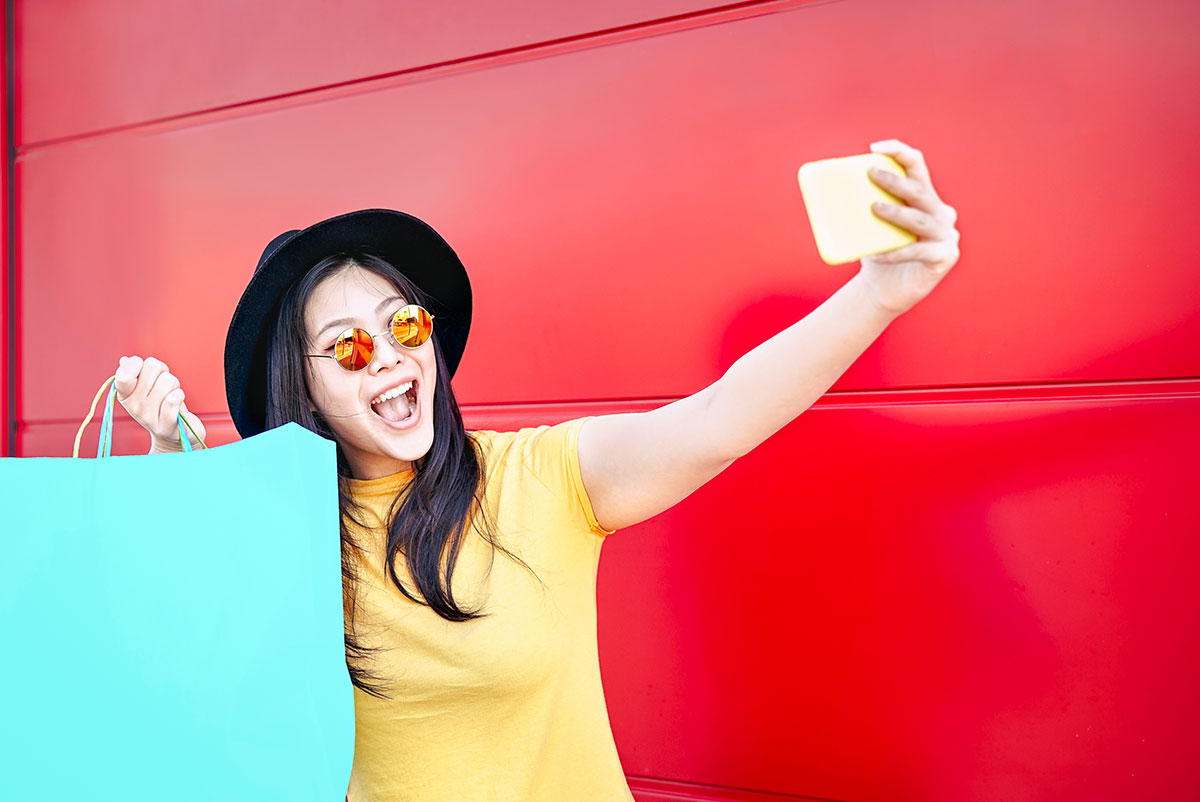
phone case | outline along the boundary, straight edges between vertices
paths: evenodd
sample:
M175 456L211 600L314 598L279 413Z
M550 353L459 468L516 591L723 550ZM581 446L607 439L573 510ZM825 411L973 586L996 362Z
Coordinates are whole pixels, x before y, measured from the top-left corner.
M798 181L814 234L819 255L827 263L833 265L856 261L864 256L891 250L916 241L915 235L875 216L871 209L871 203L882 200L904 205L902 201L876 185L868 176L868 168L876 167L904 176L906 171L893 159L883 154L872 153L846 157L807 162L798 169Z

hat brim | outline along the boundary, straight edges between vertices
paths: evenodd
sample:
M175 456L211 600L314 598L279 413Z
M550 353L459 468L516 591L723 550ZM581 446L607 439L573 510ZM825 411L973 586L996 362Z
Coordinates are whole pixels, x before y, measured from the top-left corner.
M388 261L425 293L429 310L437 320L437 339L449 372L452 376L461 360L471 323L472 300L468 274L455 252L429 225L415 217L395 210L368 209L333 217L301 230L282 235L270 244L233 312L225 343L224 361L227 401L234 424L242 438L266 431L267 351L282 299L289 288L323 258L341 252L368 251Z

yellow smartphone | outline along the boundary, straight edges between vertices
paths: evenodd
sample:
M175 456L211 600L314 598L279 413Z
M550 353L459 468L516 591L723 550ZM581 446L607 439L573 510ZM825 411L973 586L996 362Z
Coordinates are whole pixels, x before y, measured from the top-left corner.
M828 264L834 265L855 261L865 256L895 249L915 241L917 236L876 216L871 209L871 204L879 200L905 205L902 201L884 190L869 179L868 170L873 166L905 177L904 167L885 154L870 153L861 155L808 162L799 167L798 181L814 234L819 255Z

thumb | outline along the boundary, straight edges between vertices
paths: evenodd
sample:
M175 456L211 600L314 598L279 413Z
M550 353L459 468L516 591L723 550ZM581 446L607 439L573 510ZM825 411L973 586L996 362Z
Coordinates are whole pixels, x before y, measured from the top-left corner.
M122 356L114 375L114 382L117 398L123 405L129 398L134 389L144 361L138 356L127 357Z

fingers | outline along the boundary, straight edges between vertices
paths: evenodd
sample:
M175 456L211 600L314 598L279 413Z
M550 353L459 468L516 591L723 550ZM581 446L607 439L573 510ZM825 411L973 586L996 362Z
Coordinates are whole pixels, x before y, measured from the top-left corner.
M906 177L873 167L868 173L872 181L908 205L902 206L880 202L871 206L876 215L905 229L923 239L957 240L956 222L957 214L953 208L943 202L932 185L923 155L916 149L898 140L893 139L872 143L870 150L891 156L908 172Z
M115 373L115 385L118 399L123 403L132 393L144 361L138 356L127 357L121 356L119 366Z
M938 235L941 227L933 215L918 208L883 202L872 203L872 210L877 216L902 228L922 238L932 238Z
M946 271L953 265L959 255L957 245L952 242L938 240L917 242L894 250L872 255L871 259L880 264L896 264L906 262L922 262L938 270L943 266Z
M941 202L933 188L929 185L914 178L901 176L879 168L871 168L868 172L870 179L883 189L911 206L919 208L932 213Z
M873 143L869 146L872 152L881 153L892 157L904 168L908 176L932 187L932 184L923 154L918 150L896 139L890 139Z
M128 407L127 400L139 405L152 393L155 384L163 374L169 375L169 370L166 364L150 356L144 360L136 356L121 358L117 374L118 399ZM122 393L123 384L127 391Z
M174 424L185 396L178 379L168 371L157 377L149 399L160 398L157 411L157 420L161 430L170 430Z
M117 389L117 397L133 419L150 433L154 440L165 442L178 442L178 430L176 420L183 406L185 395L178 378L172 374L165 363L152 357L144 358L133 356L121 358L114 383ZM188 421L195 427L199 420L190 415Z

